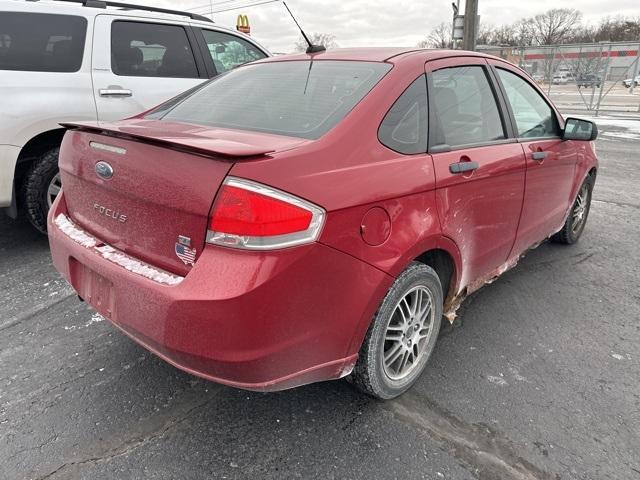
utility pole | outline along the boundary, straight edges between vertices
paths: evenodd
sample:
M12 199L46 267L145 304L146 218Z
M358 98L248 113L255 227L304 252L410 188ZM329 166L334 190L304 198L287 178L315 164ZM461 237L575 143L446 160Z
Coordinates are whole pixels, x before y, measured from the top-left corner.
M476 45L477 31L478 0L466 0L466 3L464 15L464 28L463 49L472 51L475 50Z
M458 17L459 13L459 8L460 0L456 0L456 2L452 2L453 16L452 23L451 46L452 50L457 48L456 27L456 18Z

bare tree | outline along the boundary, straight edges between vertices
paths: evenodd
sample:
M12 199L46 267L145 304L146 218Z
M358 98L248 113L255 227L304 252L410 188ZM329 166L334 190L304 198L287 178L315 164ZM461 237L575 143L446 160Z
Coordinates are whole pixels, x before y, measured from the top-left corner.
M444 22L434 28L428 36L426 40L420 42L417 46L420 48L452 48L451 29L451 25Z
M530 19L530 24L534 41L537 45L552 45L564 43L571 39L580 26L582 14L579 10L562 8L560 9L552 9L542 14L537 15Z
M600 21L599 25L593 30L593 37L591 41L597 42L604 41L637 41L640 37L640 17L636 18L630 18L620 16L613 18L608 17Z
M322 45L329 49L339 48L335 35L331 34L323 33L314 33L308 36L312 44L317 45ZM300 37L295 45L295 51L305 51L308 47L308 45L304 38Z
M640 17L606 17L596 26L581 24L582 15L580 11L572 9L552 9L533 17L520 19L514 23L494 26L481 24L478 36L477 43L481 45L490 45L508 47L519 46L523 47L553 45L572 43L594 43L604 41L631 41L636 42L640 36ZM452 46L451 35L451 26L447 23L442 23L433 29L426 39L418 44L418 47L448 48ZM547 60L545 70L549 75L556 67L552 60ZM580 66L574 70L580 71L584 68L591 68L590 62L582 61Z

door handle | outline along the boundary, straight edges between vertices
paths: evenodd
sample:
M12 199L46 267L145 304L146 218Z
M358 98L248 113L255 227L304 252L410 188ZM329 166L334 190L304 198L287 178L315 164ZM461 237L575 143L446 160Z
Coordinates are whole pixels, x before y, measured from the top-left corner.
M98 94L102 97L131 97L133 92L129 89L116 89L108 88L106 89L100 89Z
M533 152L531 158L536 161L542 161L547 158L547 152L543 151L536 151L538 152Z
M474 161L463 161L455 163L449 165L449 169L451 173L455 174L473 171L479 168L479 164Z

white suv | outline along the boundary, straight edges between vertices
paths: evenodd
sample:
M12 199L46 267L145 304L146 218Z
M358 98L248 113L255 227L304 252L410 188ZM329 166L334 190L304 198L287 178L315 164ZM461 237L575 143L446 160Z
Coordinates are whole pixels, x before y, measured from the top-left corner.
M141 112L238 65L269 56L268 51L246 35L214 25L211 21L196 14L96 0L49 0L42 1L0 0L0 204L10 216L16 217L18 204L23 207L32 224L42 232L46 232L46 215L53 200L61 188L57 164L58 149L64 133L61 122L89 120L111 121Z

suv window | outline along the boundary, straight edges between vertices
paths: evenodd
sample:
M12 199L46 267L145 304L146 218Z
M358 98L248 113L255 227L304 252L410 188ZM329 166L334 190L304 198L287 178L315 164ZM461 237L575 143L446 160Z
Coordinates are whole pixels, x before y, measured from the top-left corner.
M432 102L437 123L434 127L435 131L435 145L447 145L454 147L465 145L488 143L506 138L502 119L497 104L495 96L484 68L480 66L463 66L442 69L435 71L431 74L433 87Z
M217 31L209 30L202 30L203 35L218 75L243 64L266 57L266 54L250 43L236 36Z
M111 64L113 73L122 76L161 77L182 78L199 78L193 52L184 27L172 25L125 21L116 21L112 23L111 40Z
M215 78L177 104L172 104L168 110L165 104L149 114L146 118L160 118L170 121L179 121L216 127L253 131L310 139L318 139L344 118L380 80L391 68L390 64L358 61L340 61L321 60L317 61L288 61L253 64L236 69Z
M559 136L559 126L553 109L533 87L521 77L509 71L498 68L497 72L507 95L517 126L518 137L525 138L555 137Z
M82 62L87 26L86 18L75 16L46 14L1 12L0 17L0 70L34 71L45 72L75 72L80 69Z
M381 143L394 151L405 154L411 154L426 153L427 147L427 89L426 78L424 74L409 86L393 105L381 123L378 134Z

